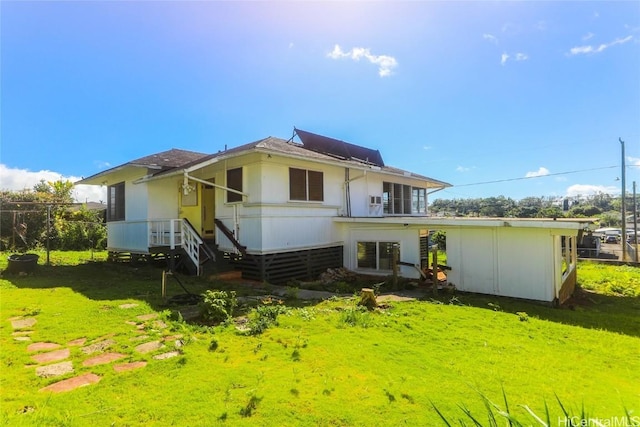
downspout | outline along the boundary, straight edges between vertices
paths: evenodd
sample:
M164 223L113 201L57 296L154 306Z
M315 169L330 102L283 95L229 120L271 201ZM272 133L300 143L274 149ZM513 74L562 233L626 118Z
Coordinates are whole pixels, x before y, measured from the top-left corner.
M363 174L352 179L350 177L350 170L347 166L345 169L345 180L344 184L345 186L345 190L346 216L351 218L352 214L351 209L350 186L350 182L367 176L367 171L365 170Z
M348 167L346 167L345 170L345 189L346 215L347 217L351 217L351 210L350 189L350 182L349 178L350 172Z

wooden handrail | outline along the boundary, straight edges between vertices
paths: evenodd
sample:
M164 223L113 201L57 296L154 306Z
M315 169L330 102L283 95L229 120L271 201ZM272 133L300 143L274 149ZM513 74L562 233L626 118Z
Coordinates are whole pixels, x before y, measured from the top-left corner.
M216 225L222 232L240 252L242 255L246 255L246 246L241 245L236 239L233 232L227 228L225 224L220 220L216 218L214 221Z

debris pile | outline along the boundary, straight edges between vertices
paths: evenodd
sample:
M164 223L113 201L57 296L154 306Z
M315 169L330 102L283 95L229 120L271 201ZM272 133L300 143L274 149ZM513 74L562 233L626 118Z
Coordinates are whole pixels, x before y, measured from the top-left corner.
M324 285L328 285L339 282L347 282L351 283L357 281L357 274L345 268L341 267L334 269L330 268L320 275L319 280Z

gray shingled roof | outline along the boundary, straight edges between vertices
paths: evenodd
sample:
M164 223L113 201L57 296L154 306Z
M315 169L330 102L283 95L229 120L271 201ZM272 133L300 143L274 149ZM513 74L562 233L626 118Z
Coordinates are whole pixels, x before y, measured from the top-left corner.
M180 167L208 156L207 154L184 150L178 149L171 149L166 151L146 156L129 162L127 164L151 167L157 167L163 169L168 169Z

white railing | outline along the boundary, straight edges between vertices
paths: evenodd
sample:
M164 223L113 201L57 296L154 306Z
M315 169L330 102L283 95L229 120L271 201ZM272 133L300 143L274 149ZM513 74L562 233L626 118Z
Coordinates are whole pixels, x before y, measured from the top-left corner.
M193 262L196 267L196 273L199 277L200 274L200 267L199 256L200 246L203 242L199 235L197 233L189 224L186 220L182 220L181 225L182 247L187 254Z
M108 249L116 251L140 253L149 253L151 248L156 247L183 248L196 267L197 274L200 275L199 248L202 243L201 238L184 219L163 219L159 220L147 220L112 222L107 223Z

